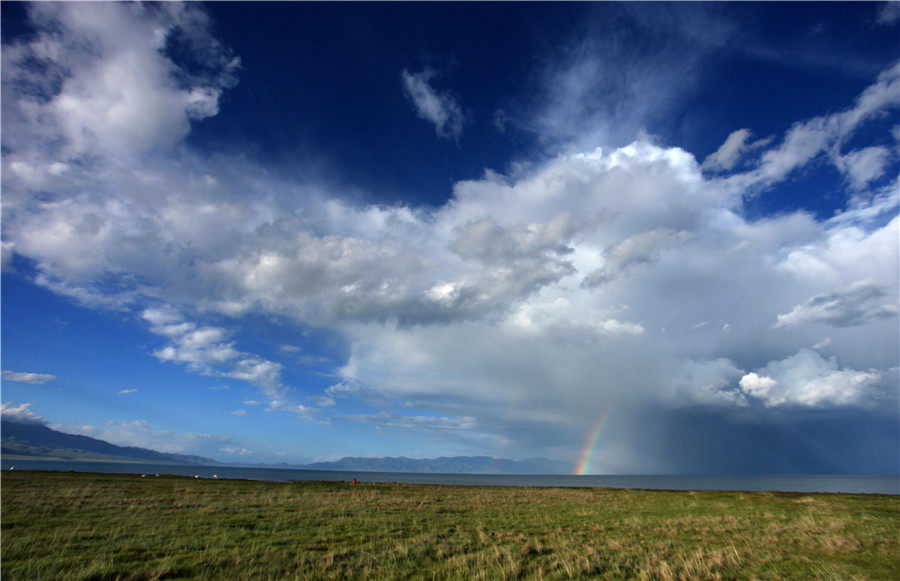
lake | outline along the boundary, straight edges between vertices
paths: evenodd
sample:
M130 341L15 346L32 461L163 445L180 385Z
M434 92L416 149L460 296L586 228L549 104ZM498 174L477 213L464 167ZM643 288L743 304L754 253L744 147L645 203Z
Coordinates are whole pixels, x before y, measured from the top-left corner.
M173 475L274 481L350 481L355 478L362 482L394 482L422 484L500 486L591 487L680 490L722 490L884 494L900 495L900 476L896 475L611 475L507 475L485 474L444 474L324 471L233 466L199 466L167 464L41 460L13 460L1 459L2 470L17 469L36 470Z

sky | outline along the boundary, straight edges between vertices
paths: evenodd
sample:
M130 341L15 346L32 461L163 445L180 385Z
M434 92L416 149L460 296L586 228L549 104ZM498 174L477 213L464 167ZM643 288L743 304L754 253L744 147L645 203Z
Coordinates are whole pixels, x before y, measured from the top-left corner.
M186 3L2 3L2 416L126 444L235 462L300 463L357 456L548 458L568 462L576 474L900 473L900 193L900 3Z

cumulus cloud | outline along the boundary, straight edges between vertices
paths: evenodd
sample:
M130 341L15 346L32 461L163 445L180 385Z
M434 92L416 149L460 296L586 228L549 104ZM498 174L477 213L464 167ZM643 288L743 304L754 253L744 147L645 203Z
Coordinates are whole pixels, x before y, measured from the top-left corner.
M37 415L30 409L31 403L25 403L17 405L11 402L0 403L0 415L4 420L25 423L44 423L42 417Z
M422 72L412 73L405 69L401 72L401 79L405 95L411 100L419 117L433 124L438 136L458 140L462 133L465 117L455 97L447 91L439 91L432 86L431 82L438 76L438 72L426 67Z
M760 400L768 407L781 406L792 406L824 407L868 404L876 394L874 388L882 377L876 370L860 371L848 368L840 369L835 357L826 359L814 351L803 349L793 356L767 364L765 368L745 375L739 381L741 389L747 395Z
M39 34L27 41L4 47L3 82L19 89L20 98L10 110L14 132L26 123L43 136L56 138L62 145L59 158L50 164L41 164L37 153L13 155L4 166L26 182L49 180L67 173L78 159L99 150L114 157L172 145L189 133L190 121L216 115L222 90L234 84L239 61L231 57L208 32L209 23L203 12L189 5L171 5L159 8L105 2L88 10L75 4L40 4L29 6L29 15ZM205 65L203 74L191 73L174 61L168 50L177 41L181 54L191 54Z
M856 282L846 289L839 292L817 295L796 306L788 313L778 315L776 327L788 327L808 323L823 323L838 327L862 325L871 320L898 316L899 310L895 293L890 293L876 281L864 280Z
M54 375L29 372L16 372L8 370L4 370L2 373L2 378L7 381L11 381L39 385L43 385L57 378Z

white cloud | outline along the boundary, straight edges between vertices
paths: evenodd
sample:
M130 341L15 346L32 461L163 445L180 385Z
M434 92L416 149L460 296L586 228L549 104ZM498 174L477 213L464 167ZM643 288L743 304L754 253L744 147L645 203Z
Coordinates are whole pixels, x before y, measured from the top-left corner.
M515 116L517 126L532 131L551 149L561 151L586 151L598 146L617 147L629 143L643 130L671 113L697 81L707 56L728 47L735 27L713 11L688 5L675 6L657 5L651 10L609 7L601 18L595 14L581 22L555 58L548 59L536 87L528 87L529 102L521 106L526 113ZM632 25L659 34L665 41L635 45L622 31Z
M358 386L347 382L342 382L340 383L334 384L326 388L325 393L327 396L340 398L344 398L359 395L360 389Z
M759 399L767 406L792 406L825 407L869 404L876 394L874 389L881 378L879 373L873 370L859 371L847 368L840 369L835 357L825 359L814 351L803 349L796 354L783 360L770 362L764 369L744 375L740 381L740 387L747 395Z
M155 429L145 420L106 422L97 426L84 425L52 424L50 428L67 433L83 435L106 441L119 446L134 446L169 453L213 454L224 445L232 443L229 439L221 436L197 432L177 432Z
M747 147L747 141L751 135L750 129L740 129L731 133L717 151L711 154L703 161L703 168L731 170L736 164L739 158Z
M883 287L874 281L864 280L856 282L843 291L817 295L796 306L788 313L778 315L776 327L788 327L808 323L823 323L838 327L860 325L875 319L897 317L899 310L896 294L892 295Z
M172 307L167 306L159 308L147 308L141 314L143 319L150 323L152 332L168 339L171 343L153 353L159 360L185 364L190 370L206 375L240 380L256 385L268 399L269 410L289 411L305 418L313 417L317 410L299 405L291 404L281 379L282 365L253 354L236 350L233 341L227 340L230 334L226 329L218 327L199 327L195 323L184 321Z
M8 370L4 370L2 373L3 380L16 382L27 383L37 385L43 385L57 378L54 375L29 372L16 372Z
M2 240L0 243L0 272L6 273L13 272L12 264L14 253L13 244Z
M900 3L895 0L889 0L884 2L883 2L876 19L876 24L888 26L892 25L900 19Z
M228 412L230 415L238 416L242 416L246 415L246 411L242 409L232 411Z
M874 146L848 152L839 158L839 165L848 176L856 189L863 189L868 183L881 177L884 173L890 157L890 152L886 147Z
M116 392L120 395L125 395L135 393L139 390L137 389L131 388L133 389L123 389Z
M777 385L776 381L770 377L764 376L759 376L756 372L751 372L740 378L739 385L743 391L752 396L765 398L769 396L770 391Z
M756 168L727 178L725 182L741 189L766 186L784 179L795 170L805 165L819 156L826 155L839 170L846 173L856 186L860 187L882 175L888 153L881 147L866 148L846 154L841 154L841 148L851 135L865 123L889 110L900 107L900 60L879 75L875 83L869 86L856 100L853 106L834 114L818 117L794 124L778 146L764 151Z
M0 403L0 414L4 420L26 423L43 423L43 418L37 415L30 409L31 403L24 403L17 406L11 402Z
M255 451L250 449L233 446L227 446L219 449L222 452L231 455L236 455L243 456L257 453Z
M309 421L314 421L317 416L321 411L320 409L302 405L300 404L292 404L285 401L273 400L265 411L279 411L291 413L301 419Z
M438 76L437 72L427 67L422 71L417 73L410 73L405 69L400 73L405 95L413 102L419 117L433 124L438 136L447 138L458 139L462 133L465 117L455 97L447 91L437 91L430 82Z
M235 83L234 73L239 65L209 34L209 22L201 11L190 5L168 7L162 10L153 10L140 5L101 3L88 7L64 3L60 4L41 4L29 7L30 18L40 32L30 40L4 48L4 83L32 87L31 99L18 100L10 111L15 132L24 124L31 124L36 132L62 140L63 165L99 150L116 157L168 146L183 138L190 130L190 121L217 114L221 90ZM181 51L201 61L208 74L189 74L166 53L166 41L176 35L184 41L188 50ZM43 167L29 164L15 154L6 167L26 179L22 171L43 172ZM32 67L36 60L44 69ZM48 165L48 180L54 166ZM53 85L60 86L52 95Z

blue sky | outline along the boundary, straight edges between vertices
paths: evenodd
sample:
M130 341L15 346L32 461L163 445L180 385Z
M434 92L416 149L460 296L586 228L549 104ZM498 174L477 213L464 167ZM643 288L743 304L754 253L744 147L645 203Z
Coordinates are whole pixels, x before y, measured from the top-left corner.
M238 3L208 4L2 4L2 324L3 414L124 444L245 462L304 462L353 455L431 457L462 454L563 459L586 473L897 473L900 454L898 286L898 171L900 167L900 11L897 3L706 4Z

